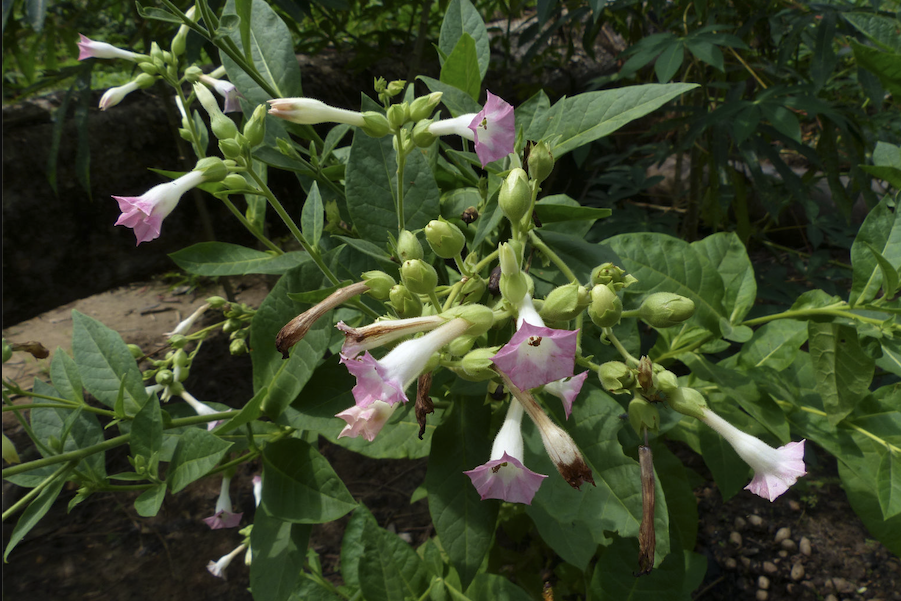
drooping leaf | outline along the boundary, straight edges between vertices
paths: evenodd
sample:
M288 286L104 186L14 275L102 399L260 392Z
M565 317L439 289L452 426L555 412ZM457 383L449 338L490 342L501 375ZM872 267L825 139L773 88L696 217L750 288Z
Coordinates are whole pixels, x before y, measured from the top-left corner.
M166 474L166 481L170 491L174 493L178 492L191 483L202 477L214 468L233 444L223 440L204 429L193 427L188 429L180 436Z
M468 33L463 33L453 50L444 62L441 68L440 81L458 88L477 101L481 85L481 76L479 70L475 40Z
M816 389L822 396L824 407L829 416L830 423L837 424L849 414L868 391L874 372L874 362L861 349L856 331L848 326L831 323L808 322L808 329L810 353L816 373Z
M359 562L359 579L364 598L368 601L391 601L408 598L419 599L428 586L427 571L422 561L410 545L396 535L381 528L373 521L366 520L364 524L364 532L363 536L364 550Z
M254 274L281 274L309 260L309 256L305 253L297 251L278 255L224 242L201 242L170 254L169 257L182 269L190 273L209 277Z
M268 513L264 507L260 505L255 514L254 527L251 533L251 547L253 559L250 569L250 580L254 598L258 601L282 601L290 598L301 576L312 526L308 524L293 523L281 520Z
M59 476L51 483L45 487L23 512L12 532L4 553L4 562L8 559L9 555L16 546L40 520L49 510L61 491L63 486L66 482L68 470Z

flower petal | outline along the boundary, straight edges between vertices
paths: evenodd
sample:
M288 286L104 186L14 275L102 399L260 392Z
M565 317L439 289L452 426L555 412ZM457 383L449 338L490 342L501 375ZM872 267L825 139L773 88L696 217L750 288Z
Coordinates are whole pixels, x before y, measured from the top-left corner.
M469 125L469 129L475 134L475 150L483 167L489 163L501 159L513 152L515 137L515 122L513 106L501 99L488 91L487 100L482 110L472 120Z
M527 468L516 458L504 453L501 459L490 461L472 470L464 472L471 480L482 500L491 498L530 505L541 483L547 476L533 472Z
M496 366L508 376L519 389L527 390L573 376L576 346L577 331L552 329L524 322L506 345L492 359Z

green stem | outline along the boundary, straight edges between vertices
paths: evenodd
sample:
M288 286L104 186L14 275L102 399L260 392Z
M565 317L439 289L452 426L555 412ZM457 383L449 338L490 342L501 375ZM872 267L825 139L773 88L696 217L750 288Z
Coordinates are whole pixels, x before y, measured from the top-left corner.
M227 196L222 197L223 202L230 211L254 237L256 237L264 246L280 255L285 252L276 245L264 235L252 224L245 217L230 200Z
M435 311L438 312L442 311L442 305L435 291L431 290L429 293L429 299L434 308Z
M901 448L897 447L875 434L854 424L846 423L845 425L850 428L886 447L891 452L896 452L901 453ZM822 417L829 417L826 412L807 406L800 406L799 408L803 411Z
M638 367L639 361L627 351L612 331L612 328L601 328L604 334L621 355L630 367Z
M399 133L396 137L398 151L396 157L397 166L396 179L397 192L396 207L398 222L398 237L405 228L404 201L404 175L406 155L402 148L402 140Z
M20 409L28 410L38 408L51 408L75 410L79 408L86 411L110 417L116 417L113 411L104 410L86 405L77 404L41 403L30 403L21 405L5 406L2 408L2 412L13 411Z
M446 311L450 308L462 289L464 283L463 279L455 284L451 289L445 302L442 308L442 312Z
M147 490L157 485L156 483L149 483L145 484L123 485L106 485L92 488L92 492L126 492Z
M883 320L865 317L849 311L837 309L843 307L848 306L843 301L826 307L795 310L791 310L771 315L745 321L741 324L749 327L764 324L779 319L804 319L817 316L828 315L853 319L865 323L876 325L881 325Z
M792 253L805 258L810 258L811 254L800 251L765 240L762 243L772 248L787 252ZM852 265L835 260L828 260L827 263L850 270L853 269Z
M497 259L499 253L499 249L495 249L495 250L480 261L476 265L473 269L473 273L476 274L480 273L482 269L491 264L495 260Z
M70 469L74 466L75 462L70 462L59 467L54 473L50 475L5 511L1 514L0 521L5 522L7 518L15 514L28 504L44 490L48 486L61 477Z
M578 282L578 279L572 271L561 258L542 241L534 231L529 231L529 238L532 244L555 264L570 282Z

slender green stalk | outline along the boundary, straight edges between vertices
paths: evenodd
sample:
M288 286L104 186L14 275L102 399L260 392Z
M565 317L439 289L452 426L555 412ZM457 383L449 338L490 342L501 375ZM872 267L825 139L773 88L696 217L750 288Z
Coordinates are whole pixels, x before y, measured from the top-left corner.
M569 280L571 282L578 282L578 279L572 271L560 257L542 241L534 231L529 231L529 238L532 244L543 254L551 260Z
M478 274L483 269L489 265L498 258L499 250L495 249L495 250L480 261L476 265L473 269L473 273Z
M396 136L398 150L396 154L397 169L396 176L396 209L398 221L398 237L405 228L404 199L404 174L406 158L406 154L403 150L402 145L402 140L399 133Z
M275 252L280 255L285 252L266 237L252 224L245 217L230 200L227 196L221 198L223 202L230 211L244 226L248 231L270 250Z
M612 328L602 328L604 334L624 359L631 367L636 367L640 361L630 354L624 347L612 331Z
M1 412L13 411L20 409L28 410L38 408L50 408L74 410L81 409L93 413L110 417L116 417L114 412L93 407L88 405L74 404L42 403L30 403L3 407Z
M861 427L854 424L847 423L846 426L855 431L886 447L890 452L894 453L896 452L901 453L901 449L875 434ZM822 417L829 417L826 412L807 406L801 406L799 407L802 411Z
M27 505L43 491L48 486L63 475L74 466L75 462L70 462L61 466L34 488L5 511L2 514L0 521L6 521L6 519L15 514Z

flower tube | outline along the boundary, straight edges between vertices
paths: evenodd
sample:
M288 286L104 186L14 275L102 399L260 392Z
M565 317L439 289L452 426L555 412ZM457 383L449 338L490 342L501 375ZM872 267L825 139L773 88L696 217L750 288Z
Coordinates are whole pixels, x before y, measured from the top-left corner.
M336 438L348 437L355 438L361 436L371 443L385 424L393 415L399 405L395 404L391 405L380 400L376 400L366 407L355 405L335 415L348 423Z
M234 513L229 493L229 489L231 477L223 474L220 493L216 506L214 515L203 519L203 521L212 529L235 528L239 523L244 513Z
M241 544L228 554L215 561L210 561L207 566L207 570L214 576L226 580L225 571L236 556L247 548L247 544Z
M310 125L324 123L341 123L363 127L367 125L362 113L329 106L321 101L309 98L279 98L267 100L270 106L269 114L295 123Z
M218 413L219 411L198 400L185 390L182 389L179 395L184 399L186 403L192 407L198 415L208 415ZM224 420L216 420L208 423L207 428L210 432ZM176 366L176 373L180 369Z
M476 153L483 167L489 163L501 159L514 151L515 125L513 106L487 91L487 101L480 113L468 113L454 118L437 121L426 126L427 132L434 136L457 135L474 143Z
M342 321L335 326L345 334L345 341L341 353L348 358L353 358L367 350L379 347L405 336L434 329L446 322L446 318L436 315L419 317L404 319L378 321L363 327L357 328L348 326Z
M167 338L177 335L184 335L190 330L194 323L204 312L210 308L210 303L205 303L196 310L187 318L181 321L174 329L174 330L165 334Z
M79 33L80 41L76 43L80 51L77 60L81 61L89 58L110 59L124 59L136 62L143 56L137 53L118 48L108 43L94 41Z
M241 111L239 100L240 94L234 84L228 81L212 77L208 75L200 75L199 81L216 92L225 99L223 111L225 113Z
M523 465L523 440L521 430L521 421L523 414L523 407L516 398L512 398L503 424L494 441L489 461L475 469L464 472L470 479L483 500L491 498L530 505L541 483L547 476L533 472Z
M139 197L126 197L112 196L118 203L122 214L114 225L123 225L134 230L138 244L159 238L162 221L174 210L184 193L202 183L207 178L202 171L192 171L174 180L158 185L152 188Z

